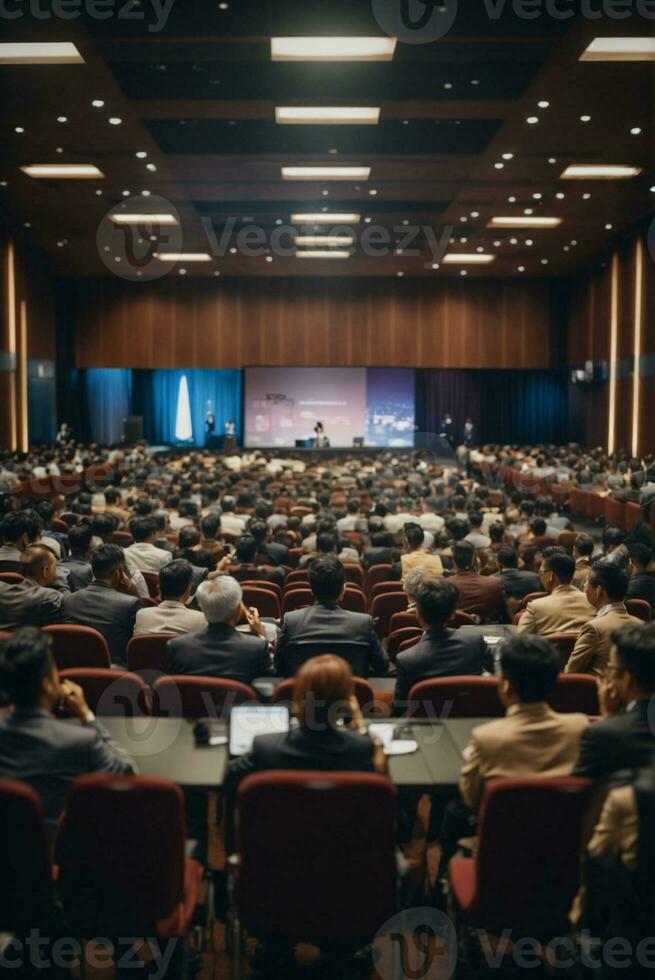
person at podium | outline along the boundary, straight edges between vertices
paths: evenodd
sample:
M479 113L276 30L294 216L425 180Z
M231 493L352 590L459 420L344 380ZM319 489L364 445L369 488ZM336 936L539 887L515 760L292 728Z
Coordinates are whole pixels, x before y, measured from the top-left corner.
M314 438L313 440L314 448L326 448L330 446L329 438L325 434L323 425L321 421L318 420L314 428Z
M236 447L236 424L234 420L228 420L225 424L223 448L225 452L233 452Z

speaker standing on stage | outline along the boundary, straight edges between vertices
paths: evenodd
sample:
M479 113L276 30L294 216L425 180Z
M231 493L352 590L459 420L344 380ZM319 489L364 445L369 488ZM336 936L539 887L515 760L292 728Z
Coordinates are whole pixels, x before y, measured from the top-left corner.
M451 447L454 445L454 425L450 412L445 412L444 416L441 423L440 432L440 436L444 437L447 440Z
M474 432L474 426L473 421L471 417L467 417L464 425L463 440L465 445L469 447L473 444Z
M324 428L322 422L318 421L313 429L315 434L314 443L315 448L324 448L329 447L330 443L328 438L324 435Z
M228 420L225 424L223 449L226 451L233 451L236 446L236 425L234 420Z
M215 431L215 427L216 423L214 414L211 407L211 403L208 403L208 408L205 421L206 431L206 445L209 445L212 437Z

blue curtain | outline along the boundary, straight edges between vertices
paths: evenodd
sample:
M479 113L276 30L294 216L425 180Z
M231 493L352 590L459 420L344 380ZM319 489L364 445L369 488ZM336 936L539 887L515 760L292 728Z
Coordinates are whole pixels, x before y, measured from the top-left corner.
M123 432L123 419L131 413L132 372L128 369L86 369L84 378L90 431L92 439L103 444L117 443L121 441Z
M237 423L237 437L241 437L241 371L236 369L159 369L151 371L133 370L133 412L144 417L144 435L153 444L176 444L175 427L179 389L182 376L186 374L189 391L194 445L202 446L205 442L205 419L207 412L207 403L211 402L216 421L216 435L222 435L226 421L232 419Z

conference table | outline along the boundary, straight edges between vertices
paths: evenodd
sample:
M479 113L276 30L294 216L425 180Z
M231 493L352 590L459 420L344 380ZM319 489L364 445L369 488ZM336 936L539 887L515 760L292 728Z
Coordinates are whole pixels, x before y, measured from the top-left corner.
M227 745L197 745L194 733L195 721L178 718L115 718L102 718L102 723L112 736L135 760L141 775L169 779L188 789L216 790L224 783L228 764ZM462 719L443 721L428 719L369 719L368 724L393 725L395 739L413 739L418 745L411 754L388 756L390 778L399 789L409 789L440 794L452 794L457 788L463 750L472 727L487 719ZM213 722L216 734L227 735L227 722Z

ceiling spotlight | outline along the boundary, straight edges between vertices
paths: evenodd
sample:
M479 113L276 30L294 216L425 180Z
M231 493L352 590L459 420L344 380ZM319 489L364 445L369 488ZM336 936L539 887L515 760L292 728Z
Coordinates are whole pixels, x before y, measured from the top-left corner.
M630 134L633 135L640 135L642 131L643 130L639 127L632 127L630 130Z
M613 225L610 223L606 223L605 226L605 230L611 230L613 229Z
M150 196L151 193L150 190L142 190L141 193L142 196Z
M460 275L463 276L467 276L468 274L467 270L460 270Z
M400 271L398 271L397 274L398 277L402 277L404 276L404 272Z
M515 238L510 238L509 241L510 244L515 246L516 245L518 244L518 240Z
M273 261L273 257L269 255L265 257L265 260L269 263L271 263Z
M556 164L557 160L555 159L557 158L551 157L549 159L548 157L548 162L551 166L552 165Z
M521 265L522 266L518 266L518 270L519 272L523 272L525 271L525 267Z
M507 153L503 153L501 157L505 160L509 160L513 159L514 154L509 152Z
M534 243L532 239L526 239L525 242L526 246L530 247L534 245Z
M181 275L186 275L187 270L184 268L180 268L177 272Z
M369 195L373 196L377 196L378 192L378 190L376 189L370 189L369 191Z
M532 196L534 200L541 200L543 195L539 192L535 192Z
M108 121L110 125L119 125L122 123L122 119L119 117L110 117Z
M66 123L68 120L69 119L65 116L58 116L57 118L57 122L62 123Z
M151 172L156 172L157 168L155 164L153 163L150 163L146 164L146 169Z
M142 159L146 158L148 155L146 151L137 151L135 155L136 155L137 158Z
M591 194L588 192L587 192L583 194L582 197L584 200L588 200L591 198Z
M495 240L493 243L494 247L499 248L501 245L501 241L499 240Z
M550 261L546 258L542 258L540 261L542 262L540 263L544 265L548 264L548 261Z
M560 200L561 200L565 199L565 195L563 192L560 192L556 193L556 198Z
M129 197L131 192L128 190L123 190L122 192L122 196L127 197L128 195Z
M526 122L531 125L535 125L539 122L539 118L536 116L531 116L527 117Z
M546 100L542 100L537 103L537 104L540 109L545 109L549 108L550 104L550 102Z
M508 202L511 203L516 203L517 198L514 196L509 196L508 198Z
M435 270L439 269L439 263L434 262L436 263L432 263L432 269Z
M591 116L587 114L584 114L580 116L580 121L584 123L591 121Z
M475 218L479 217L479 212L477 211L472 211L471 213L471 217Z
M531 208L525 208L524 211L524 215L526 215L531 216L533 213L533 209Z
M92 101L91 105L95 108L100 108L104 107L104 100L98 99Z
M499 170L504 168L504 163L500 162L496 162L494 165L495 169L497 169Z
M103 194L103 191L100 189L96 189L95 194L99 196Z
M16 126L14 130L16 133L21 134L25 132L24 128L20 126Z

